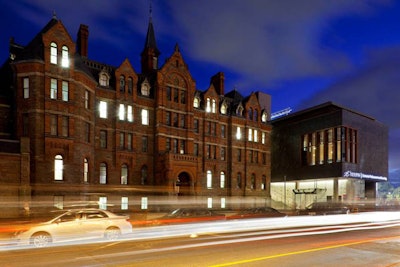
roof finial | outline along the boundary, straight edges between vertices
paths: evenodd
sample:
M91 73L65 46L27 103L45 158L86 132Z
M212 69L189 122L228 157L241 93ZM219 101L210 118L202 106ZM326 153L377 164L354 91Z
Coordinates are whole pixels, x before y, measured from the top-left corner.
M150 21L152 18L152 2L153 1L149 0L149 13Z
M54 9L53 12L53 19L57 19L56 13Z

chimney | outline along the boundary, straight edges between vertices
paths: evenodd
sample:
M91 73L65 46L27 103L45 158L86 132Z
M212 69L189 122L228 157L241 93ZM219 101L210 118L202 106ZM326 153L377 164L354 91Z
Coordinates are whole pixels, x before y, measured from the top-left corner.
M88 26L86 25L81 24L78 32L77 41L77 51L82 57L86 57L87 59L88 53L88 34L89 36Z
M210 83L214 86L216 90L219 95L224 95L224 74L223 72L219 72L213 76Z

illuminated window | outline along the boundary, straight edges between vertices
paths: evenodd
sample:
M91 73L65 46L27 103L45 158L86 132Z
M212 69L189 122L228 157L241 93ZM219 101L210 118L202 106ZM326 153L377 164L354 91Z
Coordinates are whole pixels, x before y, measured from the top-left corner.
M267 123L267 114L264 110L264 112L262 112L261 119L261 121L265 123L266 121Z
M266 177L264 174L262 177L261 190L266 190L266 184L267 186L266 181Z
M241 133L241 129L242 128L238 127L236 129L236 139L239 140L240 140L242 135Z
M23 78L23 96L25 99L29 98L29 78L25 77L27 78Z
M216 113L216 100L214 99L212 99L212 104L211 111L212 113Z
M206 112L209 113L211 112L211 100L212 99L208 98L206 100Z
M148 208L148 198L146 197L142 197L141 200L141 209L144 210Z
M125 121L125 106L124 104L120 104L119 107L119 113L118 111L119 116L119 120L123 121L124 119Z
M213 206L213 200L210 196L208 199L207 197L207 208L210 208L210 210Z
M62 58L61 63L62 67L68 68L69 66L69 51L67 46L63 46L62 49Z
M225 114L223 115L227 114L227 104L225 103L224 102L221 106L220 112L222 113L220 114Z
M107 197L99 197L99 209L106 210L107 208Z
M103 101L100 101L99 104L99 117L102 118L106 118L108 117L107 110L107 102Z
M106 184L107 182L107 165L104 163L100 163L99 176L99 183L102 184Z
M121 183L122 185L126 185L128 182L128 168L126 164L123 164L121 167Z
M258 132L255 128L254 133L254 142L258 142Z
M261 137L261 143L264 144L265 144L265 143L266 139L265 141L266 136L265 132L262 132Z
M84 158L83 169L83 181L84 183L88 183L89 170L89 166L88 159L86 158Z
M127 108L127 121L129 122L133 122L133 109L131 105L128 105Z
M54 161L54 180L58 181L62 181L63 179L63 157L60 155L56 155Z
M52 42L50 46L50 63L55 64L57 64L57 44L53 42Z
M55 79L51 79L50 94L50 98L53 99L57 99L57 80Z
M142 125L149 125L149 111L145 109L142 109L141 113Z
M109 82L109 77L106 73L102 72L101 74L100 72L99 78L99 82L100 86L108 86Z
M337 162L341 162L342 160L342 135L344 139L345 133L345 129L341 127L337 127L339 128L336 128L336 160Z
M333 129L329 129L327 133L328 137L327 135L328 141L327 139L328 144L328 148L327 161L328 163L332 163L333 161L333 152L334 154L333 149Z
M67 81L62 81L62 100L64 101L68 101L69 99L69 85Z
M221 204L221 208L223 209L226 208L226 198L221 198L220 200Z
M248 129L248 141L253 141L252 134L252 129Z
M207 170L206 184L207 188L210 188L208 189L212 188L212 174L211 170Z
M225 188L225 174L222 170L222 172L220 172L220 188Z
M193 105L195 108L199 108L200 106L200 99L197 97L195 97L194 100Z
M322 131L318 133L319 145L319 149L318 147L319 151L319 164L324 164L324 159L325 161L324 157L325 149L324 150L325 145L324 138L324 131Z
M128 197L121 197L121 210L128 210L128 204L129 202Z

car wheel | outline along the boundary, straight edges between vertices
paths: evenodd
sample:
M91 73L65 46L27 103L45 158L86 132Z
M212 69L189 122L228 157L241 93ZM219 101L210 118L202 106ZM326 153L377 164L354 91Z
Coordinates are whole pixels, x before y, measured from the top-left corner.
M45 247L49 245L52 241L52 239L50 235L48 233L44 232L37 232L39 233L35 233L31 238L31 244L35 247L39 248L41 247Z
M107 228L105 232L104 236L106 240L116 240L120 237L121 233L119 228L115 227L109 227L111 228Z

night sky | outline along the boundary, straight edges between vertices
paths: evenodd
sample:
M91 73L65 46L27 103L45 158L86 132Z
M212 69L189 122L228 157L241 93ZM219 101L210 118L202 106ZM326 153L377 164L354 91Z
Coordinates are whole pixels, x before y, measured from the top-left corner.
M0 0L0 62L5 61L8 56L9 39L13 36L17 44L26 45L45 26L55 13L75 41L80 23L89 25L89 58L118 67L126 57L140 74L140 54L143 49L150 13L150 2L152 7L151 13L158 47L161 52L160 65L173 53L177 43L199 90L208 89L211 76L220 71L225 72L225 93L235 88L244 95L248 95L253 91L261 91L272 95L272 112L289 107L296 111L328 101L350 108L370 116L389 126L389 178L400 185L400 1L380 0L373 1L341 0L192 0L41 0Z

